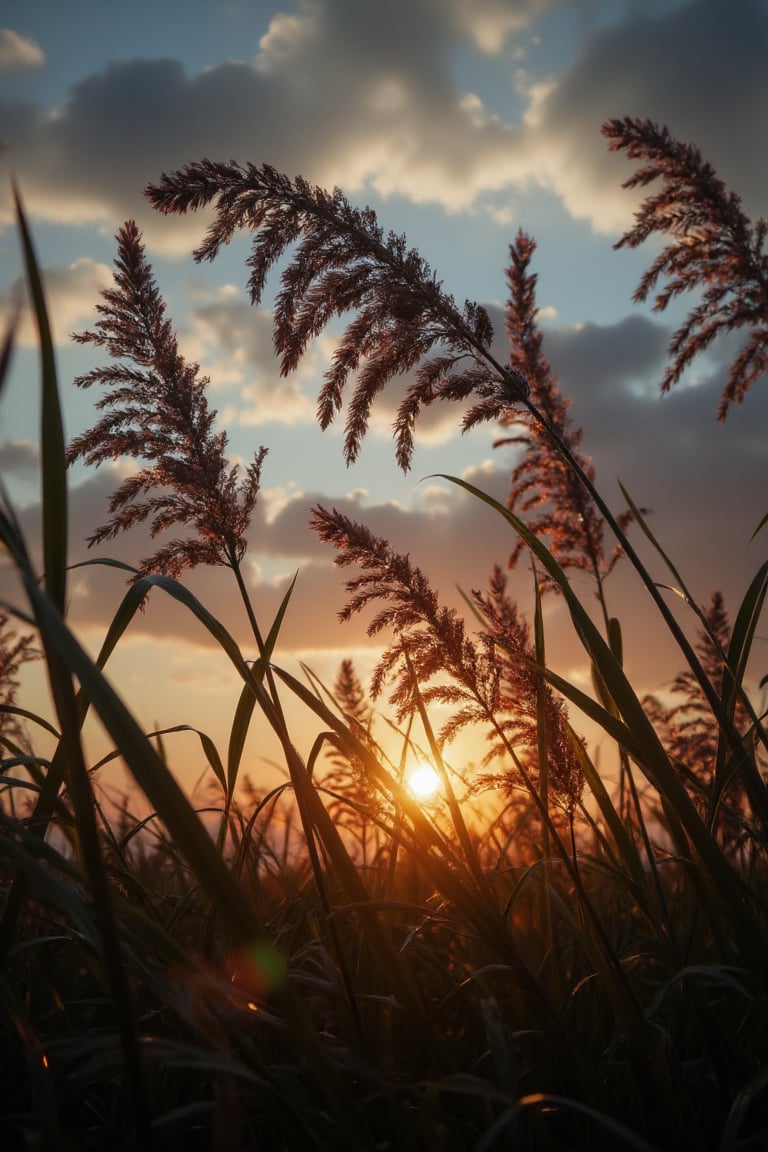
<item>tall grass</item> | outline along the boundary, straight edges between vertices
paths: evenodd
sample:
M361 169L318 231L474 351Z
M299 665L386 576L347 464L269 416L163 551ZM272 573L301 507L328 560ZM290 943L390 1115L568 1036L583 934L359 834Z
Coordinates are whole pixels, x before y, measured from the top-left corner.
M512 248L509 366L491 356L488 319L476 304L457 308L418 257L343 200L271 171L205 162L164 179L152 197L163 210L188 210L217 197L218 218L200 255L211 256L241 222L256 232L251 290L257 300L268 268L293 244L277 311L277 344L288 372L333 313L355 314L321 395L325 423L334 417L348 376L358 374L347 427L347 452L355 457L376 392L394 372L419 367L399 418L400 462L407 463L418 407L437 398L474 400L464 423L500 418L527 445L508 506L447 476L496 515L506 551L531 556L536 574L532 632L507 594L501 568L466 604L474 629L440 603L426 576L392 546L336 512L316 508L312 526L358 574L350 579L347 614L376 607L371 634L392 631L372 688L390 687L398 751L392 759L378 742L376 714L348 662L332 689L281 667L278 642L292 590L267 628L258 622L242 572L245 530L258 495L262 450L243 480L229 467L195 368L184 363L134 226L121 230L116 288L105 294L95 332L82 335L120 362L78 382L130 385L106 401L124 421L103 421L65 450L56 370L38 264L20 200L18 223L41 347L42 579L7 492L0 501L0 540L22 583L24 603L4 606L44 653L56 718L37 717L5 693L0 815L2 1064L0 1130L11 1146L34 1148L395 1149L710 1149L727 1152L764 1146L768 1130L768 911L766 904L765 728L744 681L768 580L768 563L759 567L733 620L694 606L682 576L629 493L621 518L608 509L541 351L527 237ZM172 597L194 616L229 659L242 684L225 750L195 728L215 788L213 833L173 775L170 730L145 734L108 679L109 661L147 595ZM67 622L66 457L106 458L116 447L146 466L114 499L100 541L149 518L157 531L183 523L190 534L139 562L94 661ZM680 646L685 709L668 711L639 698L623 667L621 629L608 604L604 579L619 556L604 549L603 533L612 535ZM231 571L259 656L251 663L215 615L183 586L182 571L195 563L220 563ZM151 812L142 819L101 802L98 765L87 764L81 729L91 713L98 716ZM594 677L591 695L548 667L542 596L561 596ZM264 794L241 777L247 735L254 724L267 724L280 744L288 781ZM654 544L691 609L698 641L681 629L627 535L631 521ZM424 806L407 790L403 766L415 745L426 747L443 783L441 800ZM469 724L488 736L489 758L477 777L450 766L449 740ZM577 731L579 714L596 724L616 750L621 787L610 789ZM303 756L286 721L285 694L303 703L315 731ZM645 148L704 177L689 155L646 125ZM572 586L573 567L591 572L602 610L599 625ZM50 760L37 757L22 725L41 724L56 743ZM556 507L531 519L520 499L534 481ZM27 643L1 634L9 686ZM436 702L450 705L449 724L436 732L430 710ZM13 341L10 333L0 363L4 378ZM747 388L746 365L731 391ZM574 515L558 528L558 505Z

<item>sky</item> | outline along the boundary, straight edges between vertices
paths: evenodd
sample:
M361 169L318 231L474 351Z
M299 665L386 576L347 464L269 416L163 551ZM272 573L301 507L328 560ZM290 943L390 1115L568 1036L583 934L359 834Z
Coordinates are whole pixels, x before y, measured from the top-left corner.
M346 574L308 528L309 508L318 501L361 520L419 565L449 603L462 605L458 589L483 588L493 562L504 563L513 543L499 517L434 474L459 475L504 501L516 449L494 449L499 430L486 424L461 437L457 405L433 406L423 420L410 473L397 469L390 425L403 386L395 383L381 396L358 462L347 469L342 454L343 419L323 433L315 421L316 398L338 331L319 338L294 376L281 379L272 350L270 303L279 279L273 274L261 308L250 307L246 291L248 236L238 236L214 263L198 266L190 255L204 232L205 217L163 218L142 197L146 183L201 157L267 164L326 187L340 186L354 205L371 205L385 229L405 233L457 300L474 299L488 307L502 357L507 250L520 227L533 236L543 343L611 507L622 508L618 479L652 515L652 526L702 605L719 589L733 614L765 554L767 535L749 538L764 513L767 388L761 380L721 426L714 415L735 345L717 342L669 395L659 393L671 330L694 301L660 316L632 302L633 289L657 250L613 251L638 202L621 185L634 168L607 148L599 125L623 115L652 119L700 148L754 219L765 213L768 182L768 4L763 0L350 0L136 0L125 7L94 0L3 0L0 16L0 316L8 316L18 290L20 263L10 189L16 179L33 229L54 326L67 436L93 423L95 395L72 388L73 378L104 360L97 350L72 345L69 334L91 326L100 290L110 284L115 232L127 218L137 221L184 355L210 376L209 398L234 460L268 447L245 576L265 632L294 574L298 577L276 659L293 670L304 660L328 685L347 656L366 680L378 652L364 617L339 625ZM196 724L224 750L239 690L225 660L187 614L156 595L122 641L108 671L145 727ZM0 469L33 545L39 535L37 357L30 319L21 326L0 424ZM638 692L657 690L679 670L676 652L626 567L610 579L611 608L624 627L627 666ZM95 652L125 590L120 573L88 567L71 573L69 622ZM84 540L106 517L106 501L129 466L124 462L96 470L74 467L70 477L70 561L91 557ZM187 582L253 656L229 572L198 569ZM554 667L586 685L586 672L562 605L551 596L546 607L548 655ZM168 750L187 783L205 766L194 737L179 735ZM254 780L269 779L275 752L266 736L254 730L247 767ZM97 553L133 562L149 548L139 529ZM529 610L532 573L523 562L510 577L510 590ZM39 665L25 671L24 686L44 711L44 672ZM89 737L94 758L107 748L97 728ZM303 752L312 737L296 712ZM644 551L659 581L669 575Z

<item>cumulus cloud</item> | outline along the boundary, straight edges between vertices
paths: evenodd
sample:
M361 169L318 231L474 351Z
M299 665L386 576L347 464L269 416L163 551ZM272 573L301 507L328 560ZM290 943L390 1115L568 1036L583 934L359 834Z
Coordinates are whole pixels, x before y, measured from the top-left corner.
M42 68L45 63L45 54L35 40L8 28L0 28L0 72L7 72Z
M661 397L653 385L661 374L668 331L647 319L630 318L615 324L546 329L545 350L572 401L572 421L584 429L583 449L593 457L600 489L617 512L623 503L617 482L619 477L639 504L649 508L652 528L677 563L698 602L705 603L714 589L721 589L733 614L760 559L748 539L763 513L764 439L759 432L768 417L768 389L758 384L722 427L713 413L723 377L725 349L703 362L699 382ZM259 620L268 628L295 572L300 573L280 637L280 655L371 648L365 629L370 617L356 618L340 630L335 617L345 601L344 582L355 572L333 568L333 550L319 542L307 527L311 507L319 502L365 524L424 569L446 602L466 611L456 585L466 591L482 586L493 562L504 564L514 542L510 528L494 511L454 486L428 481L409 504L370 501L366 494L266 490L257 507L250 535L248 581ZM660 667L676 670L680 663L630 567L624 562L611 578L608 594L624 630L628 666L640 687L658 688ZM124 574L100 567L75 570L70 577L71 614L76 627L98 644L125 591ZM84 546L85 537L105 520L107 500L124 473L124 465L99 469L71 491L71 561L94 557ZM130 635L138 642L180 642L194 648L210 648L212 640L190 613L156 593L146 611L132 622ZM227 570L200 568L184 580L249 653L254 645ZM547 604L548 656L554 667L576 668L583 657L560 600ZM504 503L517 450L505 449L463 473L464 479ZM145 529L140 527L108 544L98 553L131 563L151 550ZM510 590L524 606L530 603L531 576L525 561L511 577ZM30 446L6 446L0 452L0 466L31 467ZM658 580L671 581L661 561L635 528L632 537ZM20 513L30 541L39 539L40 507L31 504ZM574 583L587 604L592 599L588 577L576 574ZM691 513L691 493L712 527L708 533ZM692 632L696 624L679 605Z
M725 180L742 196L749 214L765 213L765 189L768 182L768 125L759 111L768 102L768 76L764 64L764 46L768 39L768 11L761 0L743 0L737 12L717 0L692 0L682 5L629 6L626 17L586 39L579 56L560 74L530 85L526 139L532 174L562 197L566 208L576 217L589 220L596 230L611 232L626 229L637 196L619 188L634 167L609 153L597 129L605 120L626 115L654 120L667 126L676 138L696 144Z
M157 221L142 202L142 187L168 170L204 156L270 162L291 174L300 172L320 184L341 184L354 195L369 184L383 194L395 193L453 209L468 208L480 191L502 187L510 178L509 156L515 149L515 131L485 110L478 96L463 90L452 75L450 58L460 35L472 34L488 50L496 50L520 19L519 11L513 20L497 0L485 0L475 15L460 15L463 5L438 6L431 0L399 0L385 9L343 0L322 0L296 15L277 14L263 37L253 63L226 62L189 77L177 60L132 60L113 63L76 84L56 109L29 105L5 109L5 143L33 211L52 220L75 223L136 217L155 242L178 248L200 234L201 222Z
M768 13L760 0L742 0L736 20L719 0L661 0L651 5L617 4L609 24L582 20L572 57L556 75L518 71L508 117L491 111L479 94L463 86L454 62L469 43L485 54L524 52L546 7L533 0L514 5L498 0L477 3L395 0L385 7L348 0L316 0L314 4L274 15L249 61L225 61L190 76L175 58L116 61L77 83L57 108L21 104L2 108L5 146L34 212L50 220L72 223L95 222L109 228L129 215L140 221L150 244L185 252L203 234L203 219L160 219L143 203L143 187L166 171L202 157L271 163L291 175L299 173L322 185L341 185L354 198L370 190L457 212L470 209L499 193L545 186L561 198L571 215L589 220L595 229L614 232L627 225L635 198L618 187L630 168L607 150L598 128L607 117L628 114L665 121L677 136L695 141L745 199L749 212L759 208L768 173L765 118L753 114L767 102L768 82L761 51L768 35ZM518 119L518 97L523 99L524 118ZM504 214L496 203L487 210ZM7 200L0 213L9 218Z
M50 267L42 271L53 338L60 343L67 342L73 330L83 323L92 321L101 290L112 284L112 270L107 266L83 256L67 267ZM19 344L25 346L37 346L38 339L35 319L28 305L25 281L19 279L0 294L0 328L7 324L19 305L24 304L16 337Z
M26 440L16 440L14 441L5 441L0 444L0 475L5 477L12 476L18 479L30 479L36 477L39 466L39 445Z
M504 50L513 35L528 27L535 18L539 18L545 11L553 6L553 0L519 0L514 5L505 0L476 0L471 5L462 0L452 0L447 6L458 30L471 38L480 50L490 56L498 55Z
M210 376L215 390L237 387L237 404L231 404L221 418L227 423L238 423L244 426L257 426L272 422L288 424L315 422L317 383L329 361L331 339L325 336L313 343L298 368L287 379L281 376L273 345L273 316L268 310L251 306L241 293L231 286L224 286L196 302L189 312L184 343L185 354L199 362L204 372Z
M765 104L768 86L760 48L768 35L768 14L759 0L743 0L736 21L718 0L619 6L612 24L584 23L579 49L558 75L518 74L517 85L527 105L523 123L491 112L478 94L462 87L453 68L457 49L471 42L488 55L522 45L543 10L539 3L509 4L496 0L474 3L395 0L385 8L343 0L320 0L293 13L277 13L267 28L250 62L224 62L190 76L175 59L118 61L80 81L56 109L30 105L5 108L5 144L34 211L48 219L73 223L96 221L112 227L115 220L136 216L153 244L184 251L201 236L203 220L158 220L143 203L142 188L168 170L204 156L269 162L292 175L299 172L321 185L339 184L355 197L370 189L453 211L469 209L491 193L542 185L561 197L570 213L610 232L626 226L634 199L618 187L629 168L608 152L598 128L608 116L630 114L666 121L676 135L695 141L754 208L766 184L768 165L764 119L751 113ZM753 146L743 148L747 130Z
M754 429L763 428L768 417L768 381L758 381L739 409L733 410L724 426L716 422L715 413L726 370L726 359L735 352L737 341L714 351L699 364L694 381L682 384L667 395L659 394L657 383L662 373L668 334L661 325L633 318L610 326L590 326L545 334L545 349L566 393L572 396L571 416L575 424L584 428L584 450L593 456L601 488L614 509L623 506L617 480L621 480L638 504L652 509L651 526L675 561L701 604L719 587L733 607L746 589L745 581L760 559L750 551L749 538L763 511L764 447ZM661 580L670 580L654 553L648 552L649 561ZM702 531L702 519L690 514L694 505L712 526L712 532Z

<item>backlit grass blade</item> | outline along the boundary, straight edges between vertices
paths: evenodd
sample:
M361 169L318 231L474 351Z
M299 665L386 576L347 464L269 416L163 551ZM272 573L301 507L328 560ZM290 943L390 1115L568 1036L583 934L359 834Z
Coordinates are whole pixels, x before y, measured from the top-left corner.
M227 761L226 792L228 805L234 795L244 748L256 700L251 687L247 684L241 693L230 733ZM297 576L295 574L284 596L263 645L262 651L252 670L254 678L260 682L270 673L269 665L296 582ZM273 701L276 694L273 691Z
M227 767L225 785L225 791L228 796L233 796L236 784L243 753L251 721L256 703L256 699L249 685L243 687L239 698L229 736L227 759Z
M18 189L14 187L14 197L29 289L38 332L41 363L41 442L43 555L45 587L60 612L64 612L66 600L66 563L68 540L68 526L65 443L52 338L40 271Z
M652 531L643 513L635 503L622 483L618 481L619 488L633 516L634 521L659 555L677 583L677 590L686 602L698 616L701 623L705 624L703 614L688 590L678 569L662 546L658 539Z
M735 768L741 775L754 811L761 819L765 828L768 815L764 785L751 758L743 748L736 748L734 741L734 716L737 698L741 700L759 732L763 731L746 694L742 688L742 680L757 622L765 597L768 564L764 564L754 578L740 608L733 630L728 653L722 653L703 612L689 592L679 571L663 548L621 482L619 487L642 531L661 557L678 584L678 592L693 611L716 650L721 652L724 665L721 707L713 709L719 722L717 759L710 808L710 819L714 813L725 782L726 764L729 776ZM762 525L762 521L753 534L753 539Z
M59 748L63 749L65 758L65 778L75 814L79 850L88 876L93 907L100 933L100 952L106 988L109 993L117 1027L124 1061L125 1111L123 1122L129 1124L132 1135L140 1141L148 1140L150 1128L149 1106L143 1072L139 1059L134 1014L112 904L112 889L106 870L89 776L82 747L80 714L70 664L52 637L51 622L63 622L56 606L30 573L22 572L26 591L34 611L45 656L49 684L62 732Z
M634 1152L660 1152L659 1148L642 1137L609 1115L579 1101L548 1093L535 1093L521 1098L516 1106L522 1109L534 1109L542 1112L562 1110L573 1112L590 1120L597 1131L605 1133L610 1139L613 1152L621 1152L622 1148Z
M16 332L19 316L19 310L17 307L7 326L0 350L0 397L5 386L7 377L9 370L13 352Z
M333 713L317 694L290 673L279 667L274 667L275 673L291 690L336 736L347 751L362 762L373 784L381 789L385 795L396 798L426 846L432 843L442 847L439 834L426 818L416 802L408 792L371 753L364 743L358 739L349 727Z
M227 785L223 764L219 753L211 737L200 729L188 724L181 724L152 731L146 734L148 739L158 741L158 745L162 748L162 737L178 733L189 732L197 736L209 767L225 792ZM160 751L161 758L165 764L167 760ZM116 753L120 755L119 748Z
M369 749L327 707L322 700L288 672L276 667L275 672L291 689L340 739L342 744L363 764L371 779L378 782L387 794L396 796L402 813L408 820L414 832L413 838L408 840L408 849L436 886L474 926L489 947L498 951L514 970L533 1012L562 1041L564 1053L568 1050L568 1042L559 1017L534 973L527 966L500 915L478 896L474 880L462 874L466 867L463 862L457 867L458 860L450 847L445 845L438 829L430 823L406 789L401 787L378 762ZM370 898L364 890L359 899L368 903ZM325 819L330 820L324 808L320 804Z
M39 900L59 910L69 923L96 952L98 945L98 932L91 913L82 892L87 888L87 881L81 868L72 860L63 855L50 844L28 832L22 822L13 820L0 811L0 856L27 875L32 889Z
M750 756L745 749L739 733L734 724L735 698L730 705L718 695L716 686L711 684L695 652L688 646L684 651L689 665L704 692L718 725L719 750L717 764L718 788L712 793L716 800L723 766L730 750L734 767L741 773L754 813L761 821L764 828L768 828L768 797ZM703 612L689 592L678 570L657 539L624 487L618 484L642 531L661 557L677 582L678 588L674 589L694 613L706 635L723 659L728 678L759 731L761 727L748 698L741 688L741 678L735 671L730 655L722 652ZM748 600L764 578L764 565L753 582L752 588L747 594Z
M601 676L634 740L640 767L659 792L672 828L684 829L713 882L712 897L716 893L720 912L716 914L713 899L708 900L710 915L717 919L724 914L730 915L737 926L741 948L745 957L762 968L766 958L766 942L751 910L744 900L742 890L730 866L702 820L672 765L652 725L614 653L575 594L563 570L549 551L518 517L492 497L460 478L443 475L442 478L462 488L495 510L517 533L563 594L577 633Z
M56 806L66 769L67 757L65 744L59 735L58 745L29 819L29 827L40 837L45 836ZM130 621L142 603L144 594L134 587L130 588L110 625L97 660L97 667L104 666ZM0 958L4 955L13 938L17 922L23 908L24 894L23 876L15 878L0 921ZM19 571L31 571L31 565L27 557L26 546L20 534L20 528L9 520L1 520L0 529L5 525L4 538L10 538ZM76 696L79 724L84 724L90 701L80 690ZM106 564L135 573L136 569L119 561L91 560L81 565ZM8 513L12 518L12 508Z
M750 656L757 626L764 605L768 584L768 560L760 568L753 579L740 605L733 625L728 654L727 667L731 670L729 691L724 694L724 700L730 709L734 706L737 686L742 683Z
M734 721L737 702L742 701L755 727L755 733L765 746L766 742L765 729L743 690L743 680L751 653L757 626L763 609L768 588L768 561L759 569L745 594L734 621L723 673L722 696L723 709L730 720ZM731 772L728 742L721 730L718 734L718 747L711 801L710 817L713 815ZM753 794L764 795L765 786L753 758L745 755L739 766L751 802Z
M761 519L754 530L750 537L750 543L756 537L768 521L768 513L766 513Z
M645 874L636 845L625 824L615 807L601 776L578 736L571 731L571 744L580 761L588 788L597 802L599 810L616 845L619 857L623 861L634 884L642 891L645 887Z
M406 652L405 657L411 682L410 689L420 717L429 745L431 757L440 777L451 816L452 823L462 849L466 864L484 900L490 901L491 895L485 876L481 868L459 804L457 800L426 709L412 664Z
M741 1131L746 1125L748 1114L755 1107L759 1097L764 1097L768 1086L768 1069L764 1069L740 1090L729 1111L721 1136L718 1152L741 1152L756 1144L749 1136L742 1138Z
M49 720L39 714L18 706L6 704L0 704L0 714L15 716L25 719L33 723L51 735L57 738L61 735L58 730Z
M261 678L264 674L264 670L271 661L288 606L296 584L298 573L296 573L291 581L287 590L284 595L269 631L264 641L264 648L263 653L254 667L254 674Z
M261 936L261 928L247 904L241 891L234 883L208 835L191 807L185 794L120 698L65 624L43 592L33 584L28 586L28 593L52 646L78 680L138 785L150 801L180 849L239 938L246 941Z

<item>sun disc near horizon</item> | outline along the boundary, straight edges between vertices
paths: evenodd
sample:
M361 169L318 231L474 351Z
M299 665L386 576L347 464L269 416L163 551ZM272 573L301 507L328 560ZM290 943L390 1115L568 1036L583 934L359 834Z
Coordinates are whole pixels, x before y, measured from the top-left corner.
M408 789L414 797L420 800L430 800L437 794L441 786L440 777L432 765L425 763L420 763L413 766L407 774L406 782Z

